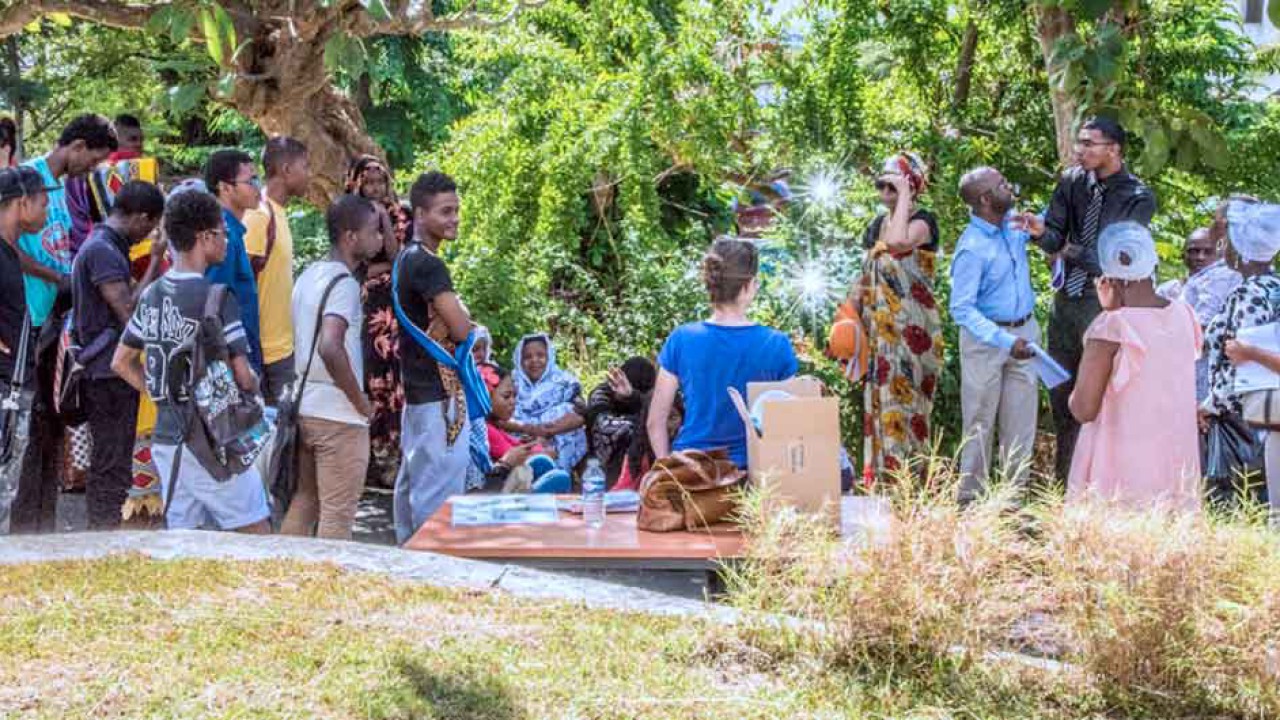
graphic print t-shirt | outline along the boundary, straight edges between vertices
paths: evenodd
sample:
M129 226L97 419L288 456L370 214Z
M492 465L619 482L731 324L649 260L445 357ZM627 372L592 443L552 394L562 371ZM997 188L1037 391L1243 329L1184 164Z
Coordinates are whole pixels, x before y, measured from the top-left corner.
M40 232L24 234L20 237L18 245L20 249L37 262L64 274L71 273L72 255L70 232L72 221L63 189L48 192L48 206L46 223ZM43 325L53 307L57 294L56 284L24 274L23 278L28 306L33 326ZM57 183L48 166L46 157L40 157L25 164L37 170L47 185L51 186Z
M203 314L210 283L202 275L171 270L145 290L121 340L125 346L142 351L147 392L157 405L158 415L153 437L156 443L176 444L182 441L191 409L189 394L192 383L187 362L179 359L180 351L186 342L195 336ZM248 346L235 297L228 292L221 314L224 335L232 355L248 355Z

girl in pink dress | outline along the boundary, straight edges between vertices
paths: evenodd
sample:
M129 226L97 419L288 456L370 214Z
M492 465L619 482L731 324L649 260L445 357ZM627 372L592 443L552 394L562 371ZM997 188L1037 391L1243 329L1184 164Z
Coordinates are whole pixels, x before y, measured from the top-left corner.
M1171 301L1156 295L1152 278L1158 260L1150 233L1138 223L1126 222L1109 225L1098 238L1099 261L1104 275L1096 283L1103 310L1086 331L1084 353L1076 386L1070 398L1070 410L1082 425L1068 480L1068 500L1092 499L1115 503L1136 510L1158 508L1197 511L1201 501L1199 450L1195 390L1195 365L1202 343L1201 329L1190 306L1179 300Z

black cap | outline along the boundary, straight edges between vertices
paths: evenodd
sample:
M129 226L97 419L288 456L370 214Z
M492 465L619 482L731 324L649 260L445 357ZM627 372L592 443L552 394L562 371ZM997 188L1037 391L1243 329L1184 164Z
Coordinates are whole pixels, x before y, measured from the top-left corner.
M40 173L33 168L26 166L18 166L20 167L0 169L0 201L4 201L61 189L61 185L55 184L47 185Z

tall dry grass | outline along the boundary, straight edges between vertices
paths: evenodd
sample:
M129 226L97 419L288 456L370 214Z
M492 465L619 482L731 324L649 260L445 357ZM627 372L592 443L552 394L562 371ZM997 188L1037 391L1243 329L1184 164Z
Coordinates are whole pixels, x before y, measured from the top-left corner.
M806 654L829 666L953 684L959 675L1007 691L1036 694L1048 706L1161 717L1206 714L1256 718L1280 717L1280 536L1244 519L1128 512L1109 506L1065 505L1057 498L1038 498L1020 511L1011 511L1011 495L999 492L962 511L954 504L956 481L952 462L934 459L927 486L905 475L881 491L889 515L883 526L848 539L794 512L774 510L759 494L746 497L741 517L752 537L745 562L728 572L729 601L763 621L736 629L740 640L768 653ZM991 650L1049 653L1067 669L1050 673L992 659ZM798 620L779 626L778 615Z
M1069 661L1083 668L1110 702L1131 706L1174 704L1257 717L1280 717L1280 537L1258 524L1246 524L1235 519L1124 512L1105 507L1071 506L1038 508L1043 535L1036 571L1051 592L1053 622L1065 635Z

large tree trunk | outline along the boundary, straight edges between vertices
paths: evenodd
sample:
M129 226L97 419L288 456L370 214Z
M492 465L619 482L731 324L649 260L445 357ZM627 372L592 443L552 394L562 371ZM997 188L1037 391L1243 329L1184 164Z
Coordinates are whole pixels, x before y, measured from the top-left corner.
M1074 96L1060 88L1056 87L1052 80L1056 70L1053 59L1053 50L1058 39L1076 33L1074 18L1058 5L1041 5L1039 11L1037 30L1046 70L1050 78L1050 96L1053 112L1058 159L1063 168L1072 163L1076 116L1078 112L1078 102Z
M267 135L290 135L308 146L313 178L307 198L310 202L323 209L342 190L346 169L352 157L367 153L384 158L384 153L367 132L361 111L354 101L334 85L324 63L324 45L336 28L333 21L312 24L296 23L294 32L283 31L280 26L264 23L258 26L240 61L241 73L227 102L258 125Z

